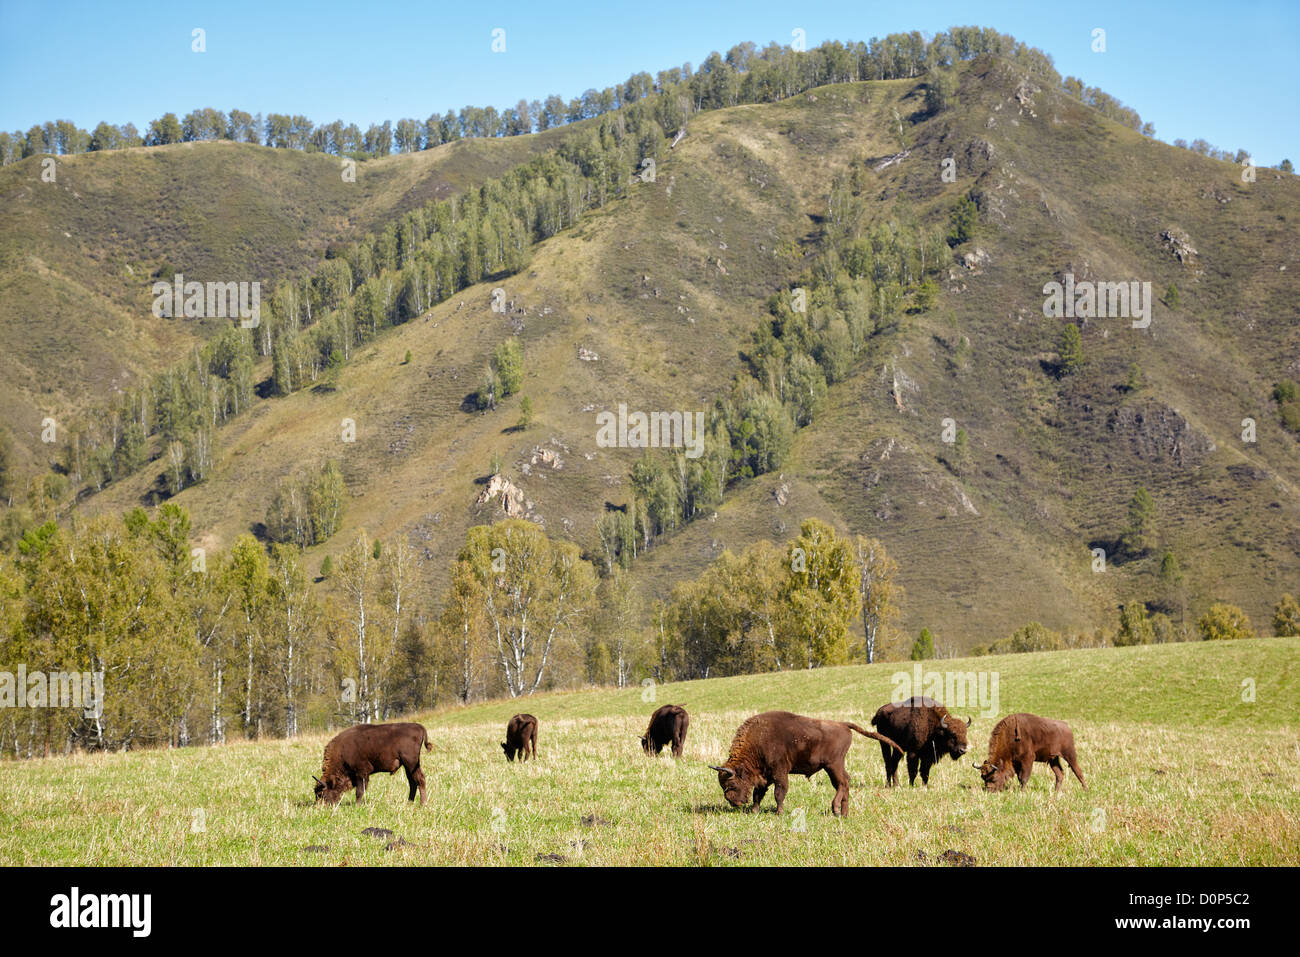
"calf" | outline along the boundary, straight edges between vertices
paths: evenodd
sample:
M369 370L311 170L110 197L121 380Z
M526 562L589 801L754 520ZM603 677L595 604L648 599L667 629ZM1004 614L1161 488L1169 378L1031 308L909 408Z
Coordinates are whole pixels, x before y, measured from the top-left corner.
M1029 780L1034 762L1046 762L1052 769L1056 779L1054 792L1059 791L1065 775L1060 761L1063 757L1083 787L1087 789L1077 758L1072 731L1067 723L1026 713L1008 715L997 723L991 732L987 759L981 764L976 764L987 791L1000 791L1006 788L1008 776L1014 771L1023 790Z
M833 815L847 815L849 808L849 777L845 765L845 757L852 742L851 730L903 751L884 735L866 730L853 723L818 719L781 711L770 711L748 718L739 728L733 740L726 766L709 766L716 771L726 799L734 808L744 806L754 797L748 812L757 809L769 786L775 785L776 813L781 812L788 787L788 776L792 773L809 777L821 770L826 771L836 789L831 808Z
M689 715L683 706L668 704L660 707L653 713L646 733L640 740L644 751L658 756L666 745L671 744L671 753L674 758L680 759L689 724Z
M919 769L923 783L927 788L930 769L946 755L957 761L968 751L967 732L974 719L969 717L964 722L949 713L945 707L928 697L917 696L898 703L887 703L874 714L871 724L900 744L906 752L909 784L913 786ZM897 771L902 755L882 743L887 786L897 786Z
M518 753L521 761L526 761L530 755L535 758L536 741L538 720L530 714L519 713L513 716L508 723L506 733L507 741L500 743L509 762L513 762Z
M421 806L426 801L426 780L420 765L421 749L432 751L427 731L422 725L413 723L392 723L388 724L360 724L340 732L325 746L321 777L315 777L315 799L334 806L348 790L355 787L357 805L362 803L370 774L378 772L395 773L399 767L405 770L410 788L408 800L413 802L418 788Z

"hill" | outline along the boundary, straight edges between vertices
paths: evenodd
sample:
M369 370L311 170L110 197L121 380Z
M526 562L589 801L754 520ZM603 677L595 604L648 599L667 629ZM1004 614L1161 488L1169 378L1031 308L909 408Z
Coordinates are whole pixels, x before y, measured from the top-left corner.
M109 865L604 864L931 865L948 850L972 856L977 865L1295 865L1300 859L1300 674L1295 670L1300 639L1266 639L1018 655L943 662L951 672L975 671L998 698L993 714L976 713L969 759L980 760L995 719L1022 709L1071 723L1089 790L1069 778L1053 798L1049 769L1039 764L1027 790L987 795L971 766L940 763L929 787L886 789L877 744L856 740L848 755L853 788L851 817L832 819L826 775L792 781L784 815L729 812L709 765L721 759L740 720L763 709L782 709L864 723L898 686L897 663L686 682L649 689L599 689L457 708L417 716L429 729L436 752L423 758L431 796L425 808L407 806L404 778L373 777L365 806L348 797L333 811L311 805L311 784L327 735L187 749L72 756L10 764L0 776L0 863ZM636 741L656 703L683 702L693 716L682 760L647 758ZM507 717L522 706L540 718L537 761L506 764L498 746ZM361 832L368 827L388 828L402 842L393 847Z
M787 292L819 254L833 181L857 169L872 228L945 227L956 202L969 195L979 208L976 238L957 247L931 307L880 325L778 471L739 485L708 515L657 542L632 567L645 595L660 598L722 553L762 538L788 540L807 515L883 541L900 562L906 632L928 625L948 650L998 638L1030 620L1084 633L1111 622L1120 604L1137 599L1189 626L1212 600L1233 601L1259 623L1300 574L1300 444L1279 422L1272 383L1300 375L1300 327L1289 321L1300 180L1268 169L1243 184L1239 167L1158 143L1108 119L997 57L962 64L954 105L927 112L924 79L831 85L780 102L701 112L654 177L537 247L525 272L469 288L369 345L330 385L266 402L221 431L211 478L179 494L207 548L221 548L262 521L277 481L307 465L338 457L352 498L340 532L310 553L315 563L364 529L381 540L404 534L421 545L427 603L437 604L467 527L504 516L501 500L478 501L495 456L524 497L524 514L595 555L603 506L631 503L628 474L640 453L596 445L596 414L622 405L641 410L708 410L741 368L773 295ZM1082 281L1148 281L1159 297L1173 284L1182 292L1177 309L1156 301L1151 326L1138 330L1123 319L1079 319L1085 362L1074 376L1058 373L1061 320L1043 318L1044 286L1069 274ZM521 339L535 423L521 430L517 397L484 414L464 410L496 346L513 334ZM1156 503L1159 548L1130 558L1116 547L1136 488L1147 487ZM121 511L151 499L160 462L90 498L86 509ZM968 437L964 462L943 438L947 419ZM1183 570L1180 582L1159 575L1166 550ZM344 418L356 421L356 442L339 441ZM492 289L504 288L511 308L493 311ZM1243 418L1256 422L1257 441L1242 442ZM1106 554L1105 573L1094 572L1094 548ZM955 182L941 175L952 158Z
M410 209L480 184L555 144L566 129L528 136L488 140L462 140L423 152L389 156L356 164L356 178L344 181L340 157L222 141L66 155L55 158L53 183L42 179L44 156L35 156L0 169L0 411L14 433L23 463L39 462L41 419L51 415L64 425L138 380L182 359L187 351L223 326L221 320L167 321L153 318L150 285L157 270L168 267L199 281L260 281L266 300L279 279L302 277L321 260L328 245L374 230Z

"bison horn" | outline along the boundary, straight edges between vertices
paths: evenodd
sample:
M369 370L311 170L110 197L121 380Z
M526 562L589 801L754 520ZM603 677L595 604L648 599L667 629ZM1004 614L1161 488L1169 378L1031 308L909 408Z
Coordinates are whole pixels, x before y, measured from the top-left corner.
M973 716L968 716L966 724L968 731L973 723Z
M946 730L948 728L947 721L948 715L944 714L941 720L941 727Z
M734 770L728 767L722 766L715 766L709 765L710 768L720 773L724 773L729 777L735 774Z
M319 778L314 775L313 774L313 779L318 783L324 785L324 782Z

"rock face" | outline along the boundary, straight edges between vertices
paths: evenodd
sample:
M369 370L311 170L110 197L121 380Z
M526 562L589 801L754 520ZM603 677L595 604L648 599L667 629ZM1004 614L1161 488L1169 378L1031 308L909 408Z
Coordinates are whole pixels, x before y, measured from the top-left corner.
M525 499L523 491L499 473L492 476L487 486L477 498L477 504L484 505L496 499L509 518L523 518L531 516L533 503Z
M1134 453L1140 458L1147 461L1170 460L1180 468L1197 464L1208 454L1216 449L1215 443L1205 435L1193 428L1177 410L1156 402L1124 406L1112 412L1107 423L1112 432L1127 438Z
M1198 254L1196 249L1191 246L1189 236L1185 231L1172 227L1164 230L1160 233L1160 238L1168 250L1184 265L1191 265L1195 262L1195 258Z

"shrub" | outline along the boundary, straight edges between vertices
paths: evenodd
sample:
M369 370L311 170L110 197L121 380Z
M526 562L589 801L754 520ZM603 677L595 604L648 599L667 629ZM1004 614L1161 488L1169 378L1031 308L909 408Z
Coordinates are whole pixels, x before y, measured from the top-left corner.
M1246 614L1239 607L1225 603L1214 603L1196 624L1202 640L1231 640L1257 637Z

